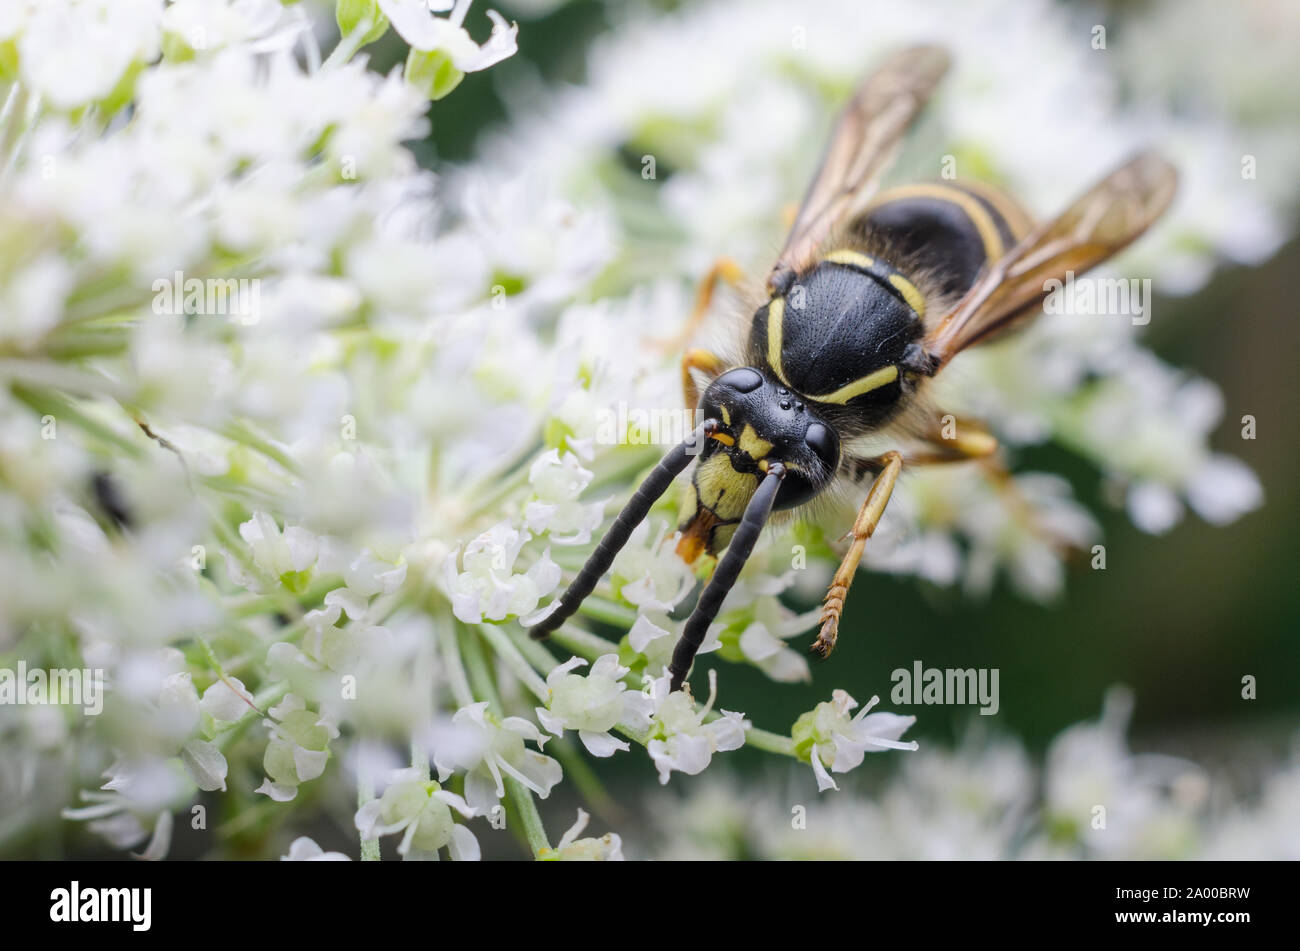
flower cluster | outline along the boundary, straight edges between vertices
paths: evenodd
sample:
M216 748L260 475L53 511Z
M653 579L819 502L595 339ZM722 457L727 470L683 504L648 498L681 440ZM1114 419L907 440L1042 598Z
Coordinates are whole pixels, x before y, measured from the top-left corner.
M1133 860L1225 858L1294 860L1300 853L1300 800L1294 796L1300 765L1294 759L1262 777L1263 794L1255 804L1232 804L1240 794L1210 777L1212 772L1184 759L1130 751L1126 736L1132 697L1120 688L1108 694L1101 718L1069 727L1053 740L1042 762L1036 764L1018 741L973 728L955 751L929 745L901 761L902 769L870 796L811 798L776 774L742 785L721 772L672 801L673 821L631 846L639 853L663 859L890 860L1120 859ZM649 813L664 812L668 803L656 802Z
M970 6L933 0L846 30L863 15L853 0L817 0L815 12L777 1L718 0L667 15L632 14L592 48L586 82L531 97L462 169L422 169L409 145L468 74L494 68L517 52L516 26L463 0L25 0L0 12L0 648L37 664L102 670L107 694L101 717L75 717L60 707L0 709L0 839L65 817L120 848L165 857L174 818L203 791L264 817L286 859L339 858L296 832L324 786L353 802L360 857L478 858L508 816L537 858L622 858L620 837L582 838L588 814L554 844L538 809L583 755L640 757L644 776L696 775L744 745L809 764L822 791L876 750L916 748L900 738L913 718L862 709L841 689L783 733L716 703L725 693L711 669L707 702L669 689L665 666L697 577L673 552L678 499L662 498L579 613L544 645L525 635L595 546L605 519L663 451L618 418L620 407L680 410L680 369L656 340L682 327L696 278L723 252L762 275L780 238L781 204L801 192L816 155L808 150L867 62L917 36L949 37L958 66L898 174L934 178L939 147L1047 211L1152 130L1176 145L1187 197L1121 265L1178 294L1196 290L1220 257L1258 262L1287 236L1270 209L1290 197L1300 143L1274 143L1270 181L1228 194L1214 176L1224 132L1243 112L1289 114L1296 88L1290 59L1251 67L1284 75L1262 99L1189 75L1218 96L1212 119L1191 118L1153 97L1117 102L1115 81L1159 89L1148 60L1092 57L1045 0L1023 5L998 57ZM1159 362L1128 322L1055 318L961 361L940 395L954 413L978 415L1012 448L1052 440L1098 464L1140 527L1160 532L1190 509L1219 524L1258 506L1262 492L1248 468L1207 448L1223 409L1215 387ZM872 544L867 567L985 591L1001 572L1035 599L1062 587L1061 549L1090 542L1097 527L1058 478L1037 472L1001 479L964 467L909 473ZM778 683L810 679L806 657L786 642L808 631L854 499L840 499L761 542L704 641L708 663L749 665ZM1167 799L1127 765L1107 775L1116 751L1088 737L1062 744L1053 770L1099 775L1148 827ZM1090 850L1069 782L1050 789L1044 820ZM379 41L405 49L404 63L383 75L366 52ZM1142 31L1181 16L1166 2L1143 13Z

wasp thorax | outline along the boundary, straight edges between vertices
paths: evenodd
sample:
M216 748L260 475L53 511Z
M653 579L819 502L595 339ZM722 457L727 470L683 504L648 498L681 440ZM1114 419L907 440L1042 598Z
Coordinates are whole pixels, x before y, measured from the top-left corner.
M839 462L839 440L833 428L813 413L805 397L753 367L741 367L719 376L705 391L700 405L704 415L719 422L701 456L726 455L732 469L740 473L759 474L778 461L787 470L774 507L788 509L808 501L831 482Z

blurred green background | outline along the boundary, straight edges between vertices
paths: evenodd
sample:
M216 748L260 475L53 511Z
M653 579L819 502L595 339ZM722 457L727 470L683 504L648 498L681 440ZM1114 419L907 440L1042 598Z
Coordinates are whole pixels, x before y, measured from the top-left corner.
M727 706L750 713L760 725L781 730L839 685L855 685L859 701L876 691L889 708L890 671L919 659L928 667L1000 667L1001 708L993 723L1039 750L1065 726L1097 715L1106 688L1125 683L1136 691L1133 746L1189 756L1248 782L1252 766L1282 757L1300 720L1300 643L1291 635L1300 611L1300 590L1294 582L1300 516L1294 472L1300 425L1295 396L1294 362L1300 343L1292 283L1300 268L1300 244L1292 243L1260 268L1225 266L1196 297L1154 303L1170 317L1150 323L1146 340L1161 357L1219 383L1226 407L1212 446L1241 458L1254 469L1265 487L1265 506L1225 529L1208 525L1192 514L1164 537L1144 534L1101 498L1100 473L1067 452L1048 447L1020 454L1017 466L1061 473L1102 523L1108 569L1093 572L1084 561L1071 571L1065 595L1051 606L1032 605L1000 585L986 602L910 580L863 574L855 585L837 653L829 663L813 665L813 684L772 690L769 680L749 668L727 666ZM469 75L454 95L431 106L432 135L415 149L425 163L467 161L481 132L506 118L499 91L514 82L582 80L587 44L608 26L606 4L577 0L536 19L505 1L497 6L520 22L519 55L490 72ZM921 715L910 736L946 744L960 737L976 708L937 706L902 710ZM379 69L398 61L402 51L391 37L371 52ZM646 764L625 759L596 767L614 780L622 769L646 770ZM1242 700L1241 679L1248 674L1258 678L1258 700ZM1249 413L1257 419L1258 438L1242 440L1240 418ZM759 761L742 751L736 763Z

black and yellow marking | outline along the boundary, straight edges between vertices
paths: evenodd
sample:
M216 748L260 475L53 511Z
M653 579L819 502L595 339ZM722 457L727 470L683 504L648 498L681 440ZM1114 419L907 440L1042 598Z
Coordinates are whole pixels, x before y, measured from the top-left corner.
M779 296L770 301L765 315L766 331L766 352L767 362L779 380L787 386L791 385L783 370L782 352L784 345L784 320L785 300Z
M897 260L930 273L936 290L945 294L964 294L985 265L1000 258L1033 227L1029 217L1014 200L992 187L954 182L937 182L900 186L876 196L854 228L874 246L887 246L897 251Z
M925 297L907 276L887 262L852 249L845 248L832 251L822 257L823 262L849 267L874 278L884 286L890 289L914 311L919 318L924 318L926 311Z
M1028 216L1010 199L989 188L942 182L903 186L880 194L849 229L848 245L832 246L812 268L798 275L784 294L776 296L755 315L750 341L750 358L755 366L766 366L781 384L817 405L848 407L862 424L880 424L895 411L905 382L906 351L924 334L924 323L935 300L951 301L968 291L986 264L1003 256L1032 226ZM924 284L912 275L925 275Z
M841 405L847 404L853 399L871 392L896 381L899 374L898 365L890 364L868 373L830 393L810 397L815 401L823 403Z
M879 419L895 401L899 387L900 365L905 348L922 334L926 302L923 294L906 275L887 262L851 248L835 248L806 273L799 276L786 297L776 296L756 313L750 336L750 359L791 391L791 399L805 399L816 404L848 406L865 420Z

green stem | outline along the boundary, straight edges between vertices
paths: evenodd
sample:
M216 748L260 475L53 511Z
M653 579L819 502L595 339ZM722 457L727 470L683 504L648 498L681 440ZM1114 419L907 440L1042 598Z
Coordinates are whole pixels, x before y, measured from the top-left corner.
M530 790L511 776L505 776L506 791L521 819L526 840L535 858L539 858L545 853L551 850L535 801Z
M256 451L280 465L284 470L293 475L302 475L300 465L266 437L256 432L251 425L243 421L237 421L222 428L221 435Z
M340 38L339 42L322 64L321 70L337 67L346 64L361 47L366 36L375 24L370 18L364 18L346 35Z
M236 740L243 735L254 721L259 721L264 718L254 710L250 710L231 727L218 735L212 742L219 748L224 751ZM267 709L282 699L289 689L287 682L279 682L269 686L254 696L254 703L258 708Z
M794 739L790 737L751 727L745 734L745 745L769 752L796 758Z
M32 389L16 384L12 389L13 396L40 414L53 416L56 423L69 421L84 432L99 439L123 452L130 458L141 458L144 454L144 446L113 429L107 424L84 413L71 400L60 394L47 389ZM4 376L4 367L0 365L0 376Z
M560 761L567 779L572 781L583 798L596 814L613 826L623 823L626 817L574 743L567 736L549 740L548 750Z
M518 649L528 660L534 668L544 676L549 674L557 664L554 657L541 642L529 637L518 625L511 625L506 628L507 635Z
M499 659L504 663L522 684L544 703L549 699L549 689L546 683L533 669L504 632L500 628L490 624L479 624L478 628L483 637L490 643Z
M419 771L421 780L426 782L430 779L429 760L429 753L417 739L412 738L410 742L410 755L412 767Z
M479 697L488 700L500 714L504 715L505 711L496 688L495 683L480 642L466 629L460 629L458 633L458 645L468 673L470 683Z
M456 640L456 624L449 618L443 617L437 629L439 644L444 664L447 671L449 683L458 706L462 707L472 705L475 701Z
M375 798L374 781L368 776L358 773L358 789L357 804L359 809ZM367 839L361 836L360 841L360 861L379 861L381 856L380 851L380 844L378 838Z
M599 636L566 624L551 635L553 640L574 654L593 662L602 655L611 653L618 654L618 645Z
M613 626L628 629L636 622L637 614L635 610L611 600L595 596L589 596L578 609L578 613L591 618Z

